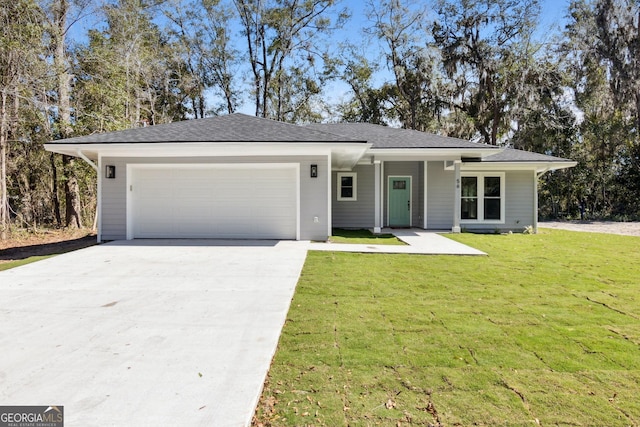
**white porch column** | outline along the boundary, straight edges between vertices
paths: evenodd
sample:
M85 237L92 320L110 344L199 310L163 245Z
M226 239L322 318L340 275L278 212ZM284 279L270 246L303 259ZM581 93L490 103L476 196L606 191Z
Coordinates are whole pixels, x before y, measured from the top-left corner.
M454 163L455 185L454 198L454 211L452 233L460 233L461 231L460 225L461 213L461 174L460 170L461 166L461 160L455 160Z
M375 211L374 216L374 233L381 233L382 229L382 204L381 191L382 185L381 161L377 160L378 161L374 161L374 207Z
M332 155L330 151L327 155L327 187L327 219L327 237L332 236L333 223L332 214L332 185L337 184L332 181L333 172L332 167Z
M424 173L423 180L423 229L427 230L428 226L428 220L427 216L428 208L428 181L427 177L428 171L428 162L424 160L423 165L423 175Z
M534 220L533 227L534 233L537 234L538 232L538 207L539 203L538 198L538 183L539 177L536 171L534 171L533 174L534 184L533 189L534 187L534 203L533 222Z

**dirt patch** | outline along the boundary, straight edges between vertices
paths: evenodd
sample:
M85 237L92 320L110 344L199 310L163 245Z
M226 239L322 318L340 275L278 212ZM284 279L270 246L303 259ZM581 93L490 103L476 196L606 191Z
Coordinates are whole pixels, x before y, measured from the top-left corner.
M47 230L35 232L28 232L22 231L13 233L9 239L5 240L0 240L0 263L11 261L25 259L34 256L44 256L63 253L86 247L91 246L96 244L96 237L94 232L86 230Z
M547 221L538 223L539 228L546 228L561 229L573 231L592 232L636 236L640 236L640 222L623 222L601 221L577 221L545 222Z

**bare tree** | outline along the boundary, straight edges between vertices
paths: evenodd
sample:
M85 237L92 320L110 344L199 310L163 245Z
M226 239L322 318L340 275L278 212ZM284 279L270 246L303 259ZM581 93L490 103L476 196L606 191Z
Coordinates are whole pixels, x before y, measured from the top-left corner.
M284 121L285 115L286 80L291 78L308 65L312 66L317 57L323 58L324 52L318 50L322 36L330 32L332 28L327 12L334 4L334 0L288 0L280 1L258 0L233 0L239 14L246 42L248 59L251 67L256 116L268 117ZM338 18L338 25L346 16L341 13Z
M22 100L30 101L29 96L33 91L33 81L39 79L36 75L41 68L37 65L42 62L42 45L43 21L41 11L33 0L17 0L3 3L0 7L0 239L7 239L10 215L7 180L9 140L19 138L17 132L18 126L20 105Z
M411 0L385 0L375 3L370 0L368 15L374 26L368 30L384 44L387 66L393 74L394 80L383 88L386 100L393 105L391 111L402 124L407 128L425 131L431 127L431 123L438 117L441 107L434 89L437 78L436 58L434 52L428 46L428 27L426 6L422 3Z

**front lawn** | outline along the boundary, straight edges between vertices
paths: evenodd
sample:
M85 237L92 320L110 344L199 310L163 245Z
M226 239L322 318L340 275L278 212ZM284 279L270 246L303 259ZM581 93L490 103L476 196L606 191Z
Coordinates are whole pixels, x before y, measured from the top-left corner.
M374 234L370 231L365 229L358 229L354 230L344 229L332 229L332 236L329 237L329 241L333 243L358 244L379 245L404 245L406 244L392 234Z
M35 256L24 258L24 259L8 261L4 262L0 262L0 271L8 270L9 269L28 264L34 262L49 258L55 255L49 255L45 256Z
M458 235L452 238L487 252L489 257L427 256L310 252L303 270L253 425L294 426L312 425L339 426L399 425L448 426L627 426L640 424L640 238L589 233L543 230L539 235Z

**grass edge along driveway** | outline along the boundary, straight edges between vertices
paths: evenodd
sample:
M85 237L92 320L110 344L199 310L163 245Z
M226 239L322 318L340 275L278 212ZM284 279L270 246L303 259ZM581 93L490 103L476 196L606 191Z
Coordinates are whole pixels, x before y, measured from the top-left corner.
M367 426L371 425L480 426L530 426L534 425L613 426L639 425L640 419L640 279L637 274L640 263L640 237L547 230L535 235L458 235L449 237L489 253L489 257L424 256L309 252L254 420L256 426Z

